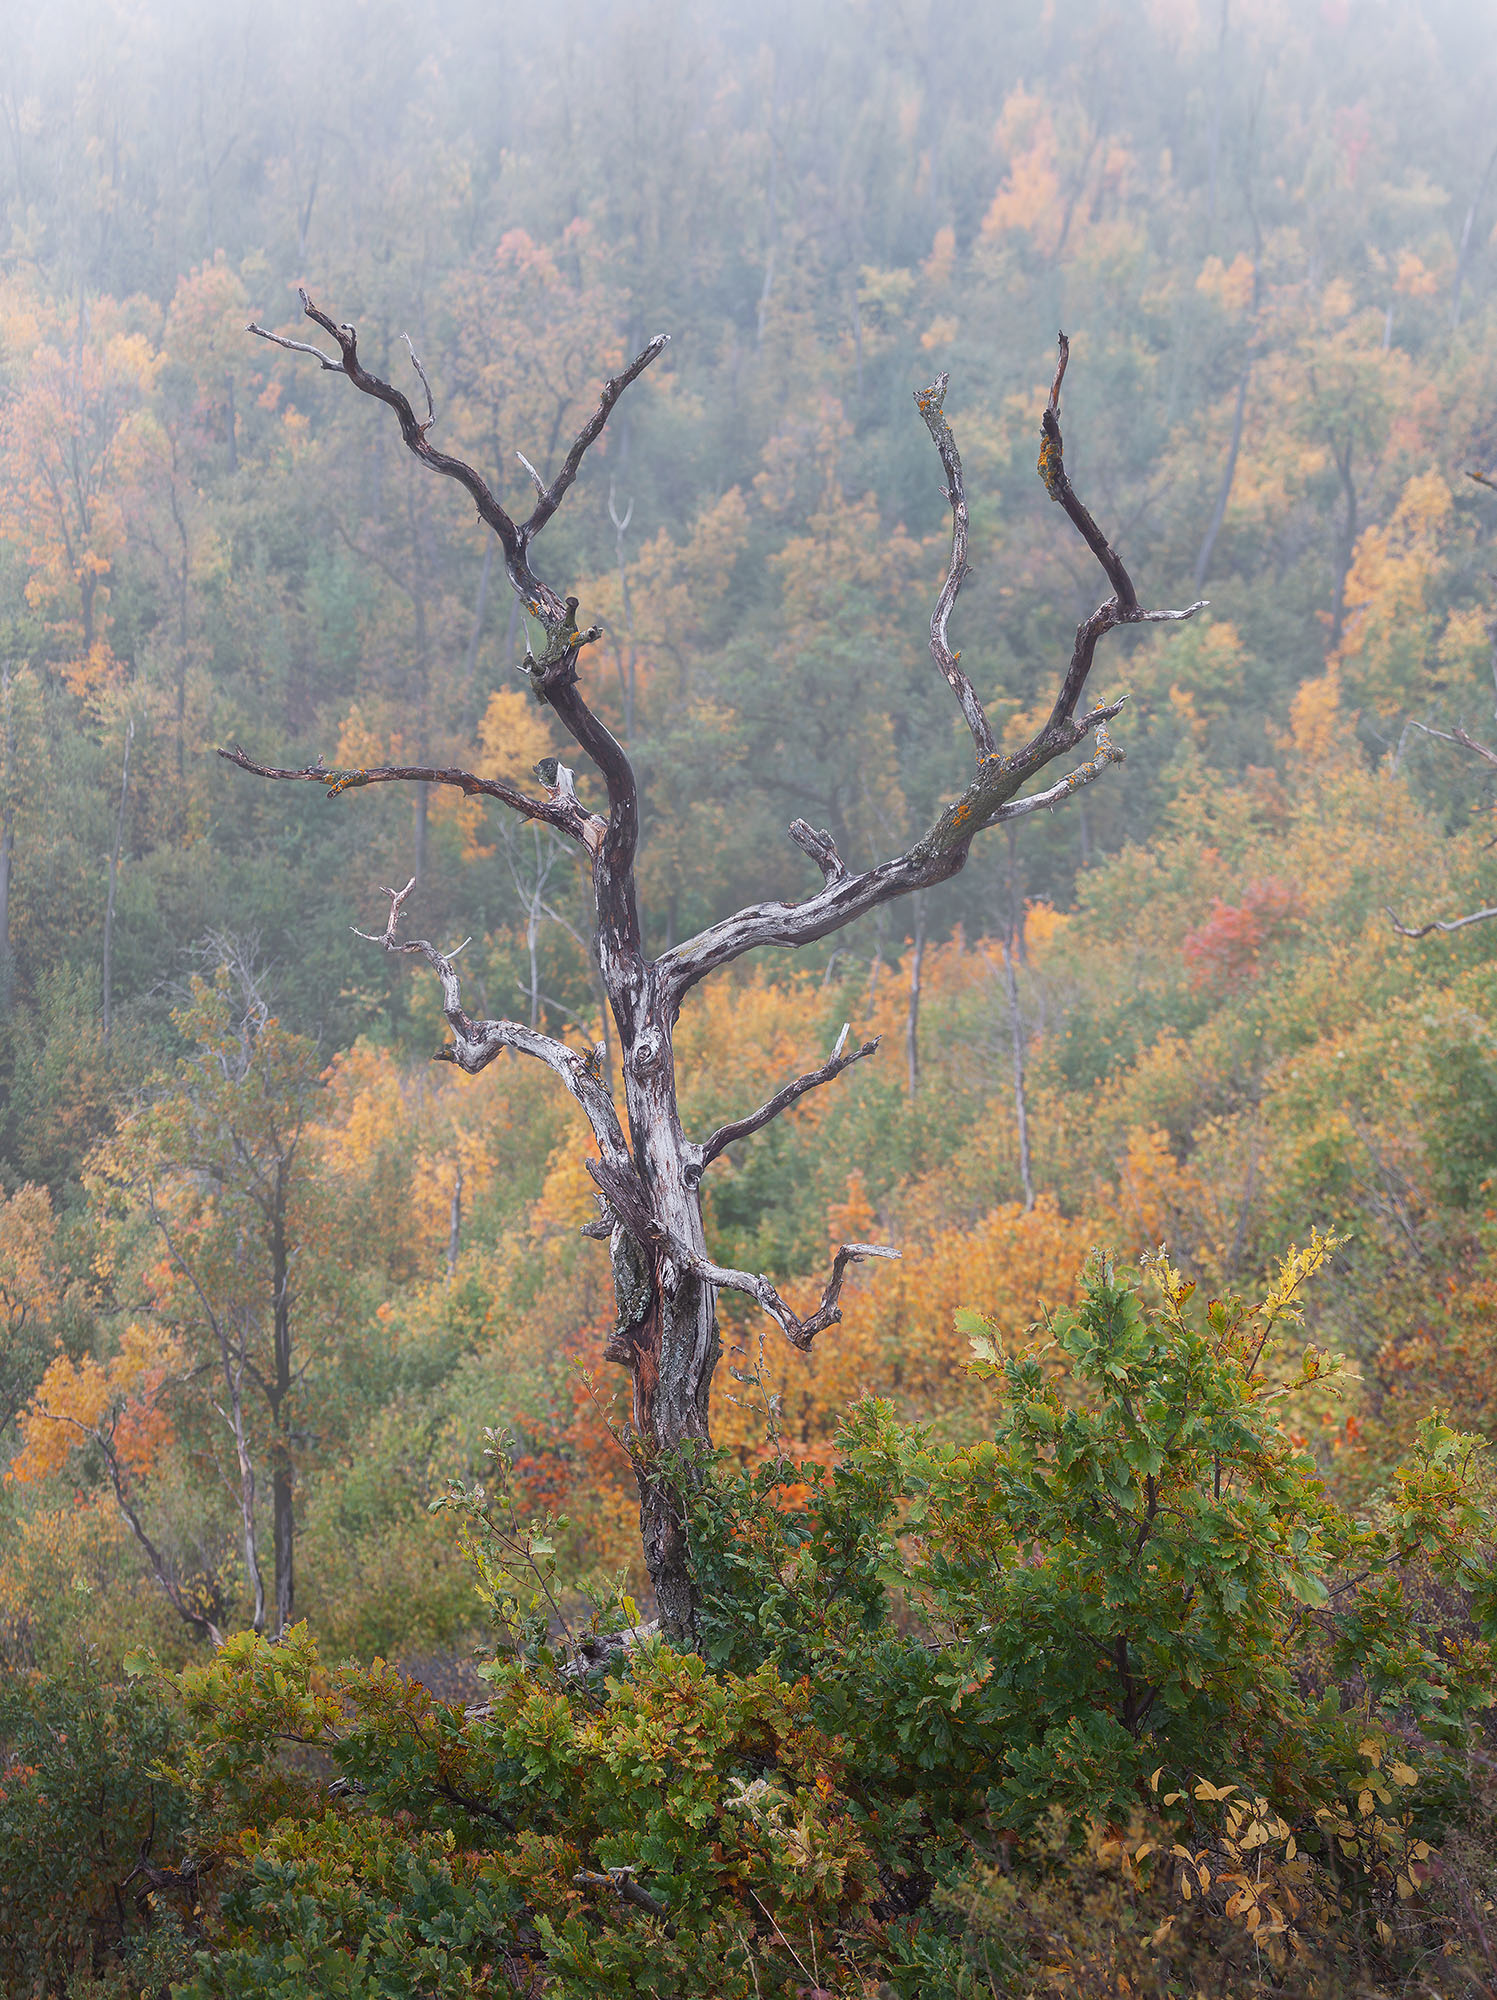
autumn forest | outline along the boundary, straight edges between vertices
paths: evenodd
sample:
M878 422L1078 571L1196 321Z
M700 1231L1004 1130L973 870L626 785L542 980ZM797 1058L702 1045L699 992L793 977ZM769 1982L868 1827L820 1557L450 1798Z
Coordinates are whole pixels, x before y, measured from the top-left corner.
M6 29L0 86L0 1986L16 1996L235 1995L1489 1995L1497 1993L1497 1481L1489 1464L1497 1354L1497 38L1468 0L1054 0L494 3L60 0Z

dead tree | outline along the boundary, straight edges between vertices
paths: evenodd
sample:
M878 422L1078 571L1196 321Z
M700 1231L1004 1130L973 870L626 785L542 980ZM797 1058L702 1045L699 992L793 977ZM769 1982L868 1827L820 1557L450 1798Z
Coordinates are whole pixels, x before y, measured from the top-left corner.
M1420 940L1434 933L1453 934L1477 924L1497 919L1497 907L1487 907L1451 920L1433 920L1414 926L1405 925L1390 907L1386 911L1394 930L1404 937ZM1457 726L1448 732L1415 721L1408 726L1425 735L1470 751L1488 764L1497 767L1497 751L1471 736L1464 727ZM1493 682L1497 684L1497 648L1493 648Z
M422 958L440 979L451 1042L438 1055L474 1074L510 1048L548 1064L586 1113L600 1156L587 1162L598 1191L600 1218L587 1232L610 1241L618 1320L605 1351L633 1376L633 1445L644 1556L666 1632L689 1644L696 1624L679 1480L683 1452L708 1439L709 1391L721 1350L714 1301L723 1288L747 1293L801 1351L840 1318L839 1295L848 1264L898 1252L858 1242L840 1246L819 1306L802 1318L764 1274L727 1269L711 1260L703 1228L702 1177L725 1149L762 1129L806 1091L831 1082L876 1046L846 1047L846 1033L826 1063L777 1092L764 1106L698 1142L681 1129L672 1038L682 1004L696 984L756 948L808 946L898 897L930 889L958 874L979 831L1058 806L1123 757L1106 732L1122 700L1081 708L1098 642L1115 627L1184 620L1195 611L1145 610L1124 565L1073 489L1064 466L1059 406L1070 346L1064 334L1042 425L1039 476L1100 563L1109 593L1080 626L1048 720L1022 749L1004 756L977 693L948 641L948 622L967 574L968 510L956 441L944 414L945 374L914 398L940 458L954 527L951 559L930 620L930 652L957 700L975 743L976 774L909 850L862 871L848 870L830 834L797 819L788 834L821 873L821 885L801 900L753 903L651 959L645 952L636 888L639 795L632 762L579 687L579 657L600 633L577 627L578 601L543 579L533 566L534 549L622 394L664 351L668 336L656 336L604 389L550 485L527 463L537 498L527 520L512 518L476 468L431 444L435 410L425 372L412 352L426 413L361 362L354 326L337 322L302 292L304 314L333 342L333 351L252 325L249 332L311 358L393 412L407 449L428 468L462 486L496 540L516 598L547 635L538 658L527 649L522 668L537 699L550 706L606 788L606 811L595 813L580 799L571 769L548 760L537 768L538 792L457 768L287 769L254 762L240 747L218 753L258 777L323 783L330 797L376 784L447 785L548 825L575 846L591 873L600 971L616 1030L624 1116L605 1084L600 1049L580 1053L526 1024L473 1018L463 1007L454 954L397 933L407 889L389 892L388 921L375 942ZM1024 793L1029 780L1092 738L1093 753L1044 789Z

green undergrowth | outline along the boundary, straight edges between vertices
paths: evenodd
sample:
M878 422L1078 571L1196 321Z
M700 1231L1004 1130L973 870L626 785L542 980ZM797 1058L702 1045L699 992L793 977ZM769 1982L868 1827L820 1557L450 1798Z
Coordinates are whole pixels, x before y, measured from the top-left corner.
M850 1413L834 1464L683 1464L702 1617L695 1653L647 1640L609 1652L596 1635L638 1614L604 1582L582 1627L564 1617L553 1524L521 1518L497 1446L488 1488L455 1489L447 1501L493 1628L482 1703L445 1704L391 1667L325 1663L304 1625L275 1642L247 1633L179 1674L137 1655L117 1688L89 1661L64 1677L12 1677L0 1695L0 1964L13 1994L222 1996L653 1995L658 2000L1058 1994L1475 1995L1492 1990L1484 1956L1497 1845L1485 1739L1497 1622L1492 1494L1480 1444L1431 1416L1371 1504L1348 1512L1296 1441L1296 1410L1334 1391L1335 1361L1301 1345L1297 1299L1332 1247L1319 1237L1289 1258L1265 1301L1197 1300L1162 1259L1139 1275L1093 1261L1081 1303L1011 1356L972 1318L974 1394L991 1399L984 1442L949 1448L870 1400Z

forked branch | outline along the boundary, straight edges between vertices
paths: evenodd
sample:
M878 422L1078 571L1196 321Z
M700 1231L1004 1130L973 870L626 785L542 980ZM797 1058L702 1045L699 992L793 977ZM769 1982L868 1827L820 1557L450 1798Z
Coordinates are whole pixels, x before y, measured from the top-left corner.
M833 1080L857 1062L875 1054L881 1038L875 1037L849 1053L844 1053L850 1027L845 1024L828 1062L785 1085L755 1112L719 1127L696 1149L689 1176L693 1182L699 1181L703 1172L727 1147L767 1126L806 1093Z
M568 730L601 771L608 789L609 817L605 834L587 843L593 852L603 954L638 954L639 926L632 872L638 829L637 783L626 752L581 697L577 687L578 650L599 636L598 628L577 629L577 598L564 596L534 573L530 558L531 545L555 513L621 395L663 352L669 336L656 335L621 373L604 381L598 405L576 436L559 472L549 486L529 467L538 498L528 520L516 522L474 466L433 446L428 435L436 420L429 380L412 348L411 359L426 396L428 417L420 421L406 394L366 368L359 356L356 327L336 321L301 290L303 314L336 342L337 354L251 322L248 332L279 347L313 357L325 371L343 373L358 390L394 410L406 448L429 469L460 484L500 543L510 583L529 613L543 625L548 637L539 659L527 653L525 665L536 696L553 707ZM474 780L470 774L442 774L435 779L488 795L581 838L585 833L560 800L539 813L524 795L495 781ZM394 770L337 774L332 790L401 778L431 781L431 773ZM269 778L320 775L318 770L290 772L254 764L240 752L230 760Z
M430 383L408 337L404 337L427 401L428 417L419 421L407 395L366 368L358 353L357 329L350 323L339 323L315 304L303 287L298 292L304 314L332 338L339 350L336 357L311 343L284 336L251 321L246 331L279 347L315 358L325 371L344 373L358 390L394 409L406 447L433 471L458 483L470 494L480 516L500 539L512 585L556 639L567 621L565 601L531 572L529 547L553 516L577 476L586 452L600 435L620 395L662 354L670 336L657 334L620 374L605 380L597 407L579 431L555 480L546 488L531 470L538 489L537 503L526 521L516 523L474 467L432 446L427 437L436 420Z
M477 1020L462 1008L460 978L452 961L463 946L444 954L424 939L401 940L396 935L404 903L416 885L414 876L401 890L381 889L390 902L385 931L368 934L355 928L353 934L390 952L416 954L437 973L443 992L443 1011L454 1040L437 1052L436 1059L453 1062L467 1074L477 1074L508 1048L544 1062L561 1080L587 1116L605 1162L617 1170L634 1172L616 1108L605 1084L596 1049L582 1055L551 1037L509 1019Z
M934 886L961 871L977 832L1027 814L1055 808L1123 757L1104 728L1124 706L1116 699L1076 715L1102 636L1122 625L1184 622L1204 607L1204 599L1179 610L1145 610L1122 562L1073 488L1065 466L1059 411L1070 346L1062 332L1054 377L1042 420L1038 470L1046 489L1076 527L1102 568L1112 592L1077 628L1072 654L1047 721L1029 743L1008 757L1000 755L981 703L947 638L948 621L967 571L968 516L959 455L944 409L947 381L944 375L914 398L942 462L953 519L952 556L931 617L931 654L955 694L978 750L978 775L910 850L858 875L848 874L827 835L817 834L803 821L794 822L790 836L823 868L823 888L800 903L768 902L747 907L665 953L659 970L677 1004L698 980L750 950L770 946L793 949L829 935L883 903ZM1023 797L1023 787L1040 771L1096 733L1096 753L1056 785Z
M817 1309L804 1319L796 1315L765 1276L729 1269L695 1258L689 1260L697 1275L718 1289L731 1289L748 1294L774 1319L792 1345L802 1351L808 1351L816 1335L842 1319L839 1298L848 1264L873 1259L897 1259L901 1253L893 1247L845 1242L836 1253L830 1278Z

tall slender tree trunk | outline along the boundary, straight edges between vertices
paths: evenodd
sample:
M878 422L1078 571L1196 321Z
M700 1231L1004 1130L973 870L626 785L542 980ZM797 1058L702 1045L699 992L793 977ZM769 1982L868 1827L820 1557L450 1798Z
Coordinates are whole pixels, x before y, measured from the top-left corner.
M0 807L0 1014L9 1010L13 987L13 962L10 935L10 899L14 845L14 812L9 806Z
M460 1158L456 1168L450 1203L449 1220L449 1237L447 1255L447 1276L449 1285L454 1281L459 1258L462 1224L464 1177Z
M291 1299L286 1218L286 1165L281 1161L276 1170L271 1240L273 1297L273 1373L270 1399L274 1428L272 1448L272 1510L276 1633L284 1633L294 1620L295 1600L294 1575L295 1536L294 1513L295 1472L287 1402L293 1385Z
M1244 423L1245 407L1251 369L1250 363L1244 365L1238 386L1229 450L1215 505L1198 555L1194 576L1195 589L1199 590L1205 581L1229 501L1239 455Z
M1497 146L1488 159L1465 218L1459 243L1451 296L1450 323L1452 332L1458 328L1461 314L1461 295L1475 241L1474 231L1479 209L1497 166Z
M10 912L14 849L15 813L10 790L16 779L16 733L11 701L12 671L10 661L0 661L0 844L0 1014L8 1011L12 997L13 967L10 928Z
M1339 647L1344 627L1346 582L1355 552L1358 527L1358 500L1352 472L1352 445L1348 442L1344 449L1335 453L1335 461L1343 492L1344 510L1342 533L1338 553L1331 633L1331 651Z
M102 1038L105 1045L109 1043L112 1024L112 948L118 871L122 848L128 792L129 760L133 737L133 719L127 719L122 766L122 780L114 843L110 857L102 956Z
M919 1078L919 1020L925 940L925 898L920 892L914 895L914 935L906 1029L906 1048L909 1098L913 1102L917 1094Z
M1016 843L1012 826L1008 830L1008 911L1003 955L1012 1047L1014 1091L1020 1174L1025 1210L1032 1211L1035 1203L1030 1146L1025 1065L1026 1044L1017 979L1016 962L1020 932L1016 875Z
M264 1632L266 1605L263 1575L259 1558L255 1509L256 1499L256 1475L248 1441L242 1395L245 1354L244 1332L241 1328L239 1352L232 1353L225 1337L223 1344L222 1359L229 1404L228 1418L235 1445L240 1478L240 1504L242 1537L247 1576L253 1593L252 1627L256 1633Z

